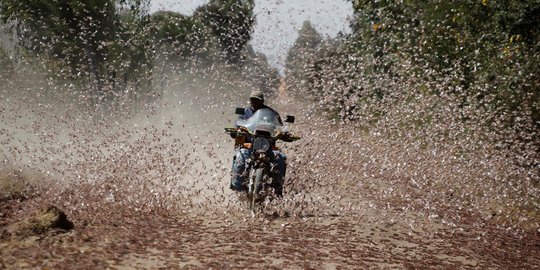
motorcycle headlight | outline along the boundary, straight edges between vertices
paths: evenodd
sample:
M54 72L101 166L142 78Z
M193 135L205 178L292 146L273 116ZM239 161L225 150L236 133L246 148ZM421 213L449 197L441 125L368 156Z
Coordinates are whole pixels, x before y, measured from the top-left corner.
M266 152L270 147L270 142L267 138L261 137L257 137L253 143L254 150Z

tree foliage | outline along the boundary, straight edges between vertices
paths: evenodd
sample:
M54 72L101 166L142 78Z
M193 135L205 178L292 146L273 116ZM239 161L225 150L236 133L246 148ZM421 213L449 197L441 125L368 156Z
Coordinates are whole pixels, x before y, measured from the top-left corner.
M64 69L58 70L65 74L77 77L91 75L96 86L96 90L101 94L105 91L107 81L115 84L119 77L124 81L138 71L142 71L148 57L144 47L144 39L140 38L144 16L145 0L104 0L82 1L56 0L36 0L24 1L2 0L0 4L0 16L5 23L11 23L17 35L19 46L30 52L45 55L64 64L58 66L69 66L68 70Z
M213 35L217 37L220 48L225 53L225 58L231 62L236 62L240 60L241 53L250 39L255 21L255 17L253 13L254 4L254 0L211 0L206 4L196 9L194 16L203 22L212 31Z
M532 88L528 82L538 81L538 70L533 67L538 58L539 29L533 26L540 24L540 1L428 1L405 1L398 3L391 1L354 1L355 17L353 24L354 34L349 45L359 54L369 55L374 61L373 71L389 72L389 65L398 65L405 61L410 61L414 66L412 75L419 76L423 75L423 67L428 66L443 75L449 75L449 72L458 72L461 78L447 89L452 90L458 88L464 92L467 97L483 98L487 93L478 93L482 90L475 86L480 83L501 84L491 89L491 93L499 97L496 102L503 102L508 110L515 110L526 103L528 107L537 110L533 105L538 99L538 84ZM506 74L514 79L513 84L497 78ZM515 94L513 98L505 97L509 91ZM516 70L514 65L520 65L520 69ZM464 100L464 105L469 102Z
M9 26L16 37L18 55L28 56L35 59L59 79L73 79L82 85L91 86L96 101L132 93L137 96L139 92L145 91L144 95L152 95L151 83L155 59L166 59L165 64L177 67L188 64L199 65L204 64L200 68L212 67L217 61L235 71L247 81L252 81L254 86L269 90L277 80L277 71L269 67L265 57L254 52L247 44L250 38L255 19L253 12L254 1L213 0L197 9L192 17L173 12L159 12L152 14L147 13L149 0L86 0L82 1L62 0L32 0L26 1L0 0L0 18L4 24Z
M210 33L203 23L195 18L172 12L158 12L151 15L148 32L150 33L152 42L157 46L161 47L165 53L185 57L211 57L213 50L215 39Z
M242 60L241 64L242 66L242 74L244 78L248 81L252 82L250 87L263 91L267 95L274 94L279 86L280 82L280 76L277 68L269 66L268 61L265 55L261 53L254 50L251 45L248 44L243 52L241 56Z
M413 120L409 116L403 117L395 127L427 128L434 118L433 111L454 116L455 125L463 126L463 133L475 134L479 140L491 141L503 148L511 148L519 152L520 163L529 166L537 166L540 125L540 57L539 44L540 0L512 1L469 0L465 1L416 1L391 1L353 0L354 15L351 25L353 32L339 48L327 49L320 48L302 61L311 64L302 68L295 68L292 60L287 63L287 69L303 72L290 77L298 83L305 82L305 90L325 108L342 121L357 121L370 126L389 120L398 110L415 112L419 119ZM407 107L415 103L419 96L431 100L425 109ZM291 49L290 58L299 54Z
M312 57L316 52L319 46L323 40L321 36L312 25L310 21L305 21L298 33L298 37L289 51L286 58L287 76L287 83L289 88L293 90L300 88L307 84L307 81L317 75L305 71L310 70Z
M0 43L0 66L2 67L0 70L0 82L2 82L7 76L11 69L11 62L3 47L2 47Z

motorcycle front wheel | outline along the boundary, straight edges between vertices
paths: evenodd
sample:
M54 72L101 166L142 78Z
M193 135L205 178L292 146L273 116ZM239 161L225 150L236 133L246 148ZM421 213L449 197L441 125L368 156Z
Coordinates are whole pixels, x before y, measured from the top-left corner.
M255 177L253 189L251 208L253 210L255 210L256 200L257 202L259 192L261 191L262 187L263 178L264 174L263 175L264 169L262 168L258 168L255 172Z

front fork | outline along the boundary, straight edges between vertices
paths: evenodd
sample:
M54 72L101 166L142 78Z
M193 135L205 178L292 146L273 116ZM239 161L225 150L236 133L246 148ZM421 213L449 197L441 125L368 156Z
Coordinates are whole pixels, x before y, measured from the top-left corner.
M271 180L270 174L274 171L275 166L271 164L269 156L265 153L255 153L252 157L253 163L250 169L249 181L248 188L248 192L251 194L256 194L260 192L264 185L269 185Z

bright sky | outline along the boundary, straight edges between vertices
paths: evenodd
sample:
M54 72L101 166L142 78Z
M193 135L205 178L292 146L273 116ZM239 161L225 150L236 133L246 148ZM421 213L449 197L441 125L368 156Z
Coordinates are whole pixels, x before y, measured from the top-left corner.
M305 20L309 20L319 33L326 37L335 37L338 32L350 33L349 21L349 17L352 16L352 5L350 0L255 0L255 11L257 22L253 34L251 43L256 51L264 53L267 57L271 65L281 69L284 65L286 56L289 49L297 38L297 33ZM199 5L209 2L207 0L151 0L150 11L153 12L160 10L169 10L179 12L190 16Z

